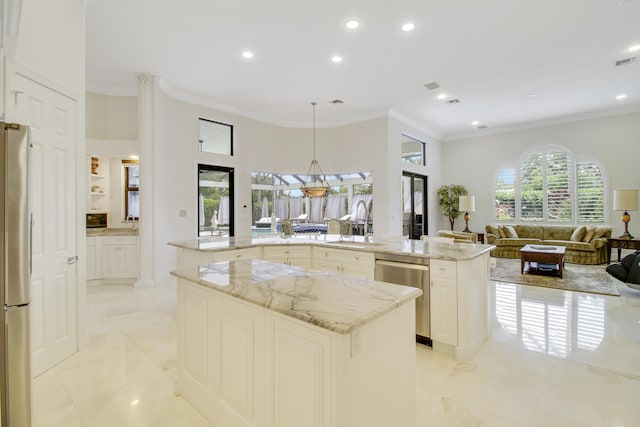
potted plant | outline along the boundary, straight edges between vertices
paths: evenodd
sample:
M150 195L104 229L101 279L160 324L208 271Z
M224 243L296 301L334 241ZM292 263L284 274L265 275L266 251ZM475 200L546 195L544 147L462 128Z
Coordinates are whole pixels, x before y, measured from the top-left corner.
M467 188L461 185L452 184L450 185L444 185L439 188L437 192L439 202L443 215L447 216L449 220L451 229L453 232L455 220L460 214L459 207L459 197L468 194Z

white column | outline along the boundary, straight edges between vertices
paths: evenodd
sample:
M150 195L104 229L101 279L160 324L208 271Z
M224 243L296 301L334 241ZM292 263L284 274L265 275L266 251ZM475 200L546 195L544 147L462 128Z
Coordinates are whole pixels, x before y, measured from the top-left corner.
M154 102L155 80L154 76L148 73L136 73L138 88L138 136L140 148L139 170L140 190L140 211L138 247L139 271L139 277L135 284L136 287L154 287L155 248L154 235L154 181L153 177L154 153Z

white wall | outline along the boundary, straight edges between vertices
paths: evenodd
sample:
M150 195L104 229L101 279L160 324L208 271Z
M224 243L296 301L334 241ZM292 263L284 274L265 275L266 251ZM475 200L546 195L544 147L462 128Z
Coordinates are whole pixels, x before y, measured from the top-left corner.
M155 282L160 282L168 277L169 266L175 265L175 251L166 242L193 239L197 234L197 163L233 167L235 172L235 234L239 237L249 237L251 232L251 171L260 171L288 173L306 173L313 154L313 137L311 128L285 128L172 98L157 87L154 96L155 107L154 152L153 156L155 192L154 197ZM377 234L401 234L401 207L400 184L402 168L429 176L430 192L440 183L440 143L425 133L397 118L381 117L362 122L333 128L316 128L316 157L326 174L365 171L372 171L375 197L374 219ZM200 117L234 125L234 156L230 157L198 152L198 121ZM100 115L110 116L109 109L116 104L105 95L89 94L87 127L91 126L96 136L113 135L112 127L118 125L117 120L99 124ZM400 162L400 136L403 132L428 142L429 163L425 168ZM428 228L435 231L437 214L435 201L432 196L429 200L430 223ZM89 139L91 153L98 152L101 143L112 145L117 141ZM184 218L179 215L182 209L188 213ZM111 148L105 145L106 153Z
M555 144L563 146L571 151L580 159L589 159L601 163L608 170L610 195L616 189L629 188L640 189L640 172L638 172L638 160L640 156L640 112L625 114L487 136L443 143L443 184L464 184L472 195L476 195L476 212L472 213L470 228L475 231L483 231L486 224L493 223L493 187L496 175L500 169L511 167L517 167L520 155L529 149L538 145ZM624 231L619 212L609 212L611 225L615 228L613 235L619 235ZM636 212L631 212L630 232L634 235L640 235L640 215ZM460 216L456 221L456 229L464 229L464 221ZM444 229L446 219L442 216L441 223Z
M138 140L138 113L137 96L109 96L90 92L86 92L86 137L107 140Z

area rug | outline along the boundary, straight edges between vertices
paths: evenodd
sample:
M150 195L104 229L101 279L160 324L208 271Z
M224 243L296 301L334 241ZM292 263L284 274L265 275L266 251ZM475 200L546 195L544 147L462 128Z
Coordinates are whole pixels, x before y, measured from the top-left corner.
M563 271L563 278L534 274L520 274L520 259L492 258L496 260L496 266L490 269L490 280L505 282L567 290L619 296L620 294L610 275L605 270L606 265L582 265L565 263Z

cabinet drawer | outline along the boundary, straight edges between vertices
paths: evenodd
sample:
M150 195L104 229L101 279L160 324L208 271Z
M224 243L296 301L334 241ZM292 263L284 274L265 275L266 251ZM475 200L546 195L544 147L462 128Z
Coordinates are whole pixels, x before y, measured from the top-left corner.
M264 246L263 249L264 257L265 259L278 258L296 259L305 258L311 258L311 248L308 246L301 247L283 246Z
M104 245L135 245L137 241L137 236L101 236L103 246Z
M324 261L343 264L354 264L373 267L375 262L373 253L347 250L320 248L314 248L314 259L318 261Z
M260 258L260 252L259 248L247 248L245 249L240 249L227 251L217 252L215 254L215 262L221 262L228 261L236 259L253 258Z
M456 279L456 275L457 263L454 261L449 261L433 259L430 262L430 275L433 279L433 277L450 279Z

